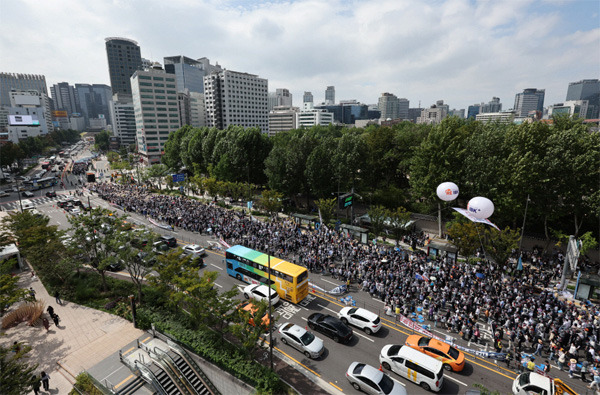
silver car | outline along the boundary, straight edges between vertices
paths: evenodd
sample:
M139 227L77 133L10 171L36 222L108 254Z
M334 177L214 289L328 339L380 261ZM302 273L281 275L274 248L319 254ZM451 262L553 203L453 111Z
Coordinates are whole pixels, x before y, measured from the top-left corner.
M288 322L281 325L279 331L282 343L289 345L304 353L308 358L317 359L324 353L324 344L322 340L314 335L314 334L299 326Z
M347 371L346 376L349 381L355 389L369 394L380 395L407 395L406 388L381 371L367 364L358 362L353 362L349 367Z

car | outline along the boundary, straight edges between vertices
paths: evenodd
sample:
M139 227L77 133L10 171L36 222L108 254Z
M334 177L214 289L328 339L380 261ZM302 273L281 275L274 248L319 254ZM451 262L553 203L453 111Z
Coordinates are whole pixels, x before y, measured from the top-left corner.
M10 196L10 193L7 191L0 191L0 197L6 197Z
M173 236L167 235L164 235L160 236L159 240L164 241L168 247L173 248L177 247L177 239Z
M422 387L425 391L440 391L444 380L444 376L443 363L423 353L405 345L388 344L382 348L379 358L379 362L384 369L390 370Z
M424 353L440 361L444 364L444 370L458 372L462 371L465 365L465 358L464 353L444 342L425 336L415 334L408 337L405 343L408 346Z
M72 205L73 204L76 206L81 206L79 207L83 206L83 202L81 201L82 200L76 199L72 201Z
M46 197L57 197L57 195L55 191L50 191L45 193Z
M24 191L23 193L22 191L22 196L27 197L34 197L34 194L30 191Z
M200 246L196 244L188 244L183 247L183 252L188 255L192 255L196 257L205 255L205 249Z
M554 380L546 376L532 372L525 372L516 377L513 382L512 389L513 394L516 395L538 394L553 395L556 393L556 385Z
M243 292L245 299L252 299L261 300L268 303L269 288L265 285L259 284L251 284L244 287ZM276 305L280 300L279 296L276 290L271 289L270 293L271 299L271 304Z
M352 362L348 368L346 375L348 380L356 390L365 392L371 394L402 395L406 395L407 392L403 385L396 381L391 379L389 376L374 367L364 363L356 362Z
M251 302L245 302L238 305L238 311L246 313L243 314L249 314L248 324L255 326L255 322L254 318L259 309L258 307ZM266 328L270 328L270 320L268 314L266 314L261 318L262 325Z
M124 265L120 262L115 262L117 263L113 263L106 266L107 270L113 272L117 272L123 270Z
M288 322L281 325L279 329L279 332L281 336L281 342L295 348L304 354L307 358L317 359L321 357L325 350L323 340L315 336L314 334L298 325L297 325Z
M352 329L337 318L329 315L325 315L321 313L313 313L308 318L308 325L310 329L317 331L331 338L336 342L341 343L347 343L352 339L353 333Z
M78 208L74 208L76 207L72 208L71 208L69 212L72 215L77 216L81 214L81 210Z
M357 327L363 330L368 335L378 332L382 326L380 317L376 314L363 308L351 307L344 307L338 314L338 316L345 324L349 324Z
M64 199L61 199L57 201L57 205L61 208L65 208L69 202Z

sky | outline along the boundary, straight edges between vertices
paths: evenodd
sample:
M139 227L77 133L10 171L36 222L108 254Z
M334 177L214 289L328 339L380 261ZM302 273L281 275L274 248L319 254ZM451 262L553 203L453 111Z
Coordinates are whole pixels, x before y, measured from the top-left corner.
M323 102L327 85L336 86L336 101L353 99L373 105L384 91L408 99L411 107L428 107L440 99L456 110L499 97L505 110L513 107L515 94L526 88L546 89L545 106L564 101L569 82L600 78L600 2L596 0L485 0L380 0L376 1L344 0L251 1L247 0L0 0L0 71L45 75L49 87L57 82L110 84L105 47L105 37L124 37L138 41L142 57L162 63L165 56L184 55L191 58L205 57L227 69L255 74L269 80L269 91L285 87L293 93L294 105L301 106L303 91L312 91L315 102Z

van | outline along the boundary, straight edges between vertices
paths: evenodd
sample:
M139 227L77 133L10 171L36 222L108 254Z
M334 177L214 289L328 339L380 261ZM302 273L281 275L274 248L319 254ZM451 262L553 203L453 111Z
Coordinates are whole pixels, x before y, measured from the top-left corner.
M26 199L22 199L24 200L21 200L21 205L23 210L30 210L34 209L34 205L33 204L30 200Z
M443 384L443 363L408 346L390 344L383 347L380 354L379 360L383 368L390 370L399 375L419 385L425 390L437 392L440 391Z

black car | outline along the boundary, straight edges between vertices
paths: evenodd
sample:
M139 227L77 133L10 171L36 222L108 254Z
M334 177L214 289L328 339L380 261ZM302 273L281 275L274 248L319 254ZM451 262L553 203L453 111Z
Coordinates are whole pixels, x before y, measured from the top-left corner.
M55 191L48 191L50 192L46 192L46 197L56 197L57 195Z
M66 200L62 200L62 199L58 201L57 204L60 208L65 208L67 206L68 202Z
M332 316L319 313L313 313L308 318L308 325L311 329L319 332L331 338L338 343L346 343L351 340L353 333L352 329L337 318Z
M175 237L168 235L162 235L159 240L164 241L168 247L173 248L177 247L177 240Z
M80 200L75 200L71 202L76 206L78 206L82 207L83 205L82 201Z

